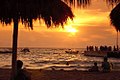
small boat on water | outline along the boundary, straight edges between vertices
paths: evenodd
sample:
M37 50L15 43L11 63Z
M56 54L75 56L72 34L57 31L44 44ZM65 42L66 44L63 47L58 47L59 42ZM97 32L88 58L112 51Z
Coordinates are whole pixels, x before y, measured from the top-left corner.
M20 51L25 53L27 52L30 52L29 48L24 48Z
M80 52L75 50L70 49L68 50L67 50L64 52L71 54L78 54Z

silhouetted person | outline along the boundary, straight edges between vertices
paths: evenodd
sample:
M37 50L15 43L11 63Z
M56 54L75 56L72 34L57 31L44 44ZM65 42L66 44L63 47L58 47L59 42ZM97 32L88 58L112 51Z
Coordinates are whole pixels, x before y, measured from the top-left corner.
M98 72L99 70L97 65L97 61L96 63L95 61L94 66L93 66L88 70L91 72Z
M69 62L67 60L66 65L69 65Z
M98 47L96 45L95 47L95 51L98 51Z
M114 51L116 51L116 47L114 45L113 50Z
M102 63L102 71L105 72L110 72L111 68L110 70L110 63L108 62L108 58L106 57L104 57L104 61Z
M26 70L22 69L23 63L21 60L17 60L17 74L14 80L31 80L31 78L29 74Z
M87 51L89 51L89 47L87 45Z

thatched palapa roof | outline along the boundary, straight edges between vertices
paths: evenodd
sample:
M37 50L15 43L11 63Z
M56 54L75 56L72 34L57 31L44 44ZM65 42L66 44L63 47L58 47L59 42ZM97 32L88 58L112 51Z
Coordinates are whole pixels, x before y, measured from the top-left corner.
M63 25L66 21L68 18L68 17L72 19L73 19L73 14L70 8L71 7L68 7L65 3L60 0L0 0L0 19L1 23L6 24L10 24L12 22L16 19L19 21L22 21L22 23L26 24L30 27L32 28L34 26L32 26L33 24L32 23L33 19L39 19L37 18L42 19L40 18L44 19L45 23L48 26L46 27L50 27L53 23L56 27L56 25Z

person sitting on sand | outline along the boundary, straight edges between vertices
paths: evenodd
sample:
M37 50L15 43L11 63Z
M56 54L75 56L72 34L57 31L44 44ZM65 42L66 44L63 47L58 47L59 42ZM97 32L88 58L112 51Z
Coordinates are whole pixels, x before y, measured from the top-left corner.
M96 63L95 61L94 66L93 66L88 70L91 72L98 72L99 70L97 65L97 61Z
M31 80L31 78L29 74L26 70L22 69L23 63L21 60L17 60L17 75L16 75L14 80Z
M105 72L110 72L111 68L110 67L110 63L108 62L108 58L106 57L104 57L104 61L102 63L102 71Z

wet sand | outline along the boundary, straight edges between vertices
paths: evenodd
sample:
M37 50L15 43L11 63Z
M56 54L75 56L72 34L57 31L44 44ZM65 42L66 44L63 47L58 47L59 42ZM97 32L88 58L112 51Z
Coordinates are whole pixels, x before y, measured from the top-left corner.
M33 69L29 69L31 70L27 70L31 75L31 80L120 80L120 71L112 71L107 73L99 72L90 72L84 71L72 70L68 71L60 70L43 70L35 69L37 70ZM0 69L0 80L10 80L10 74L11 70L9 69Z

